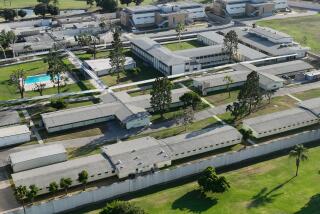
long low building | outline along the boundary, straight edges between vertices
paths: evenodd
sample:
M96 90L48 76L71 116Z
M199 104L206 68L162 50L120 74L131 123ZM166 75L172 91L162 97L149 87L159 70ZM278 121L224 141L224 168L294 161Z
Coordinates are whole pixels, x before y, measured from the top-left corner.
M252 131L252 135L257 138L261 138L281 133L300 128L309 126L315 124L319 123L319 118L312 113L306 110L299 108L294 108L287 110L273 113L252 118L243 120L243 128L248 129Z
M136 139L135 140L119 142L115 144L109 145L102 148L103 151L110 160L113 167L114 167L119 178L129 177L128 176L150 171L165 167L171 165L171 160L166 147L159 142L155 139L151 137L146 137L142 138Z
M18 172L49 165L56 163L62 162L67 160L67 152L62 144L52 144L54 145L50 145L42 146L14 153L9 154L9 161L14 173Z
M17 126L12 126L1 128L0 129L0 148L3 147L10 146L18 144L27 142L31 140L31 132L27 126L25 125L15 125Z
M119 142L106 146L102 147L102 154L79 158L33 169L12 174L12 178L15 186L23 185L28 186L34 184L41 189L39 194L44 194L49 192L48 187L51 182L55 182L59 183L61 178L72 178L72 186L79 185L78 179L78 175L82 170L86 170L89 175L88 182L116 176L121 179L131 176L135 176L144 173L153 172L167 166L170 166L172 161L192 156L241 143L242 139L242 135L234 128L228 125L217 125L217 126L160 140L150 137L145 137L132 140Z
M55 182L59 185L61 178L68 178L72 179L72 187L80 184L78 180L78 175L81 171L85 170L89 173L88 182L89 182L113 176L116 174L114 170L107 159L101 154L84 157L75 159L63 162L42 167L20 172L12 174L12 178L15 186L25 186L36 185L39 189L39 194L44 194L49 192L49 187L50 183Z
M9 110L10 111L0 111L0 127L14 125L18 124L22 121L21 120L17 111L13 111Z
M171 160L176 160L215 150L217 149L226 147L241 143L242 139L242 136L238 130L231 126L227 125L221 125L189 133L187 133L167 138L161 140L168 147L170 152Z
M306 100L299 103L299 106L304 109L308 110L317 116L320 117L320 98L314 98L312 99Z

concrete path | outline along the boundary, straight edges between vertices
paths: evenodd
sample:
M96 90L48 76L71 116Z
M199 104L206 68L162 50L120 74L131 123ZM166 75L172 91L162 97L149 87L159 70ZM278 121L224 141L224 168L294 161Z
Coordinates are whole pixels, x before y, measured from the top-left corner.
M29 121L29 125L37 140L39 144L43 144L44 143L39 133L37 128L35 127L34 123L31 118L29 114L26 109L23 109L22 112L23 113L26 120L27 121Z

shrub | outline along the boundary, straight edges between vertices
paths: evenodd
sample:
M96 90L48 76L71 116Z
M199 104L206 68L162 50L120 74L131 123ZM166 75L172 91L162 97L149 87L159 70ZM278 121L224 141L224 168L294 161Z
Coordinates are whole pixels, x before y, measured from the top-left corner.
M135 206L129 202L123 201L114 201L112 202L107 204L105 208L99 213L102 214L139 214L146 214L146 212L142 209L138 207Z
M60 98L56 99L51 99L50 103L51 107L55 108L56 109L62 109L67 107L67 104L64 99Z

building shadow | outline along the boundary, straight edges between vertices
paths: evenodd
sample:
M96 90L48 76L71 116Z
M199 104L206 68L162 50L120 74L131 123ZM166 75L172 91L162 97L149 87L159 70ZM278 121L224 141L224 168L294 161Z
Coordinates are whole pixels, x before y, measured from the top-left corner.
M201 192L199 189L195 189L185 194L181 197L174 201L172 205L172 209L176 210L177 209L181 211L188 211L194 213L200 213L205 211L217 204L218 200L214 198L208 197L204 196L206 195L201 194Z
M286 181L278 185L269 191L267 187L265 187L258 192L260 193L258 193L252 197L252 201L251 202L248 206L247 208L254 208L262 206L264 206L267 204L271 203L279 196L283 194L284 193L276 193L274 192L279 190L292 180L296 177L295 176L293 177L292 177Z
M319 213L320 211L320 194L315 194L317 195L312 196L307 204L304 204L306 205L299 210L300 211L295 212L295 214L304 214Z

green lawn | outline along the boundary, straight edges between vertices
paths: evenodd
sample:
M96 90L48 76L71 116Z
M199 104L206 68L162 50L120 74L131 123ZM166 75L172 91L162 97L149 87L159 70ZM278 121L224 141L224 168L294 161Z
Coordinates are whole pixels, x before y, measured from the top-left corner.
M0 68L0 100L7 100L20 98L20 94L19 94L15 85L10 84L10 75L15 71L19 69L23 69L27 76L42 74L47 72L48 66L46 62L45 64L42 60L38 60L40 61L29 62L16 65L8 66ZM61 92L74 92L92 89L94 88L89 81L81 81L75 84L70 84L62 88L61 87ZM46 88L43 93L45 95L54 94L58 93L56 88ZM25 97L30 97L39 96L38 92L29 91L25 93Z
M237 95L238 97L239 90L234 90L230 91L230 96L229 98L229 93L225 91L221 92L215 92L208 95L204 97L205 99L213 105L216 106L225 104L230 103L231 103L237 100Z
M203 46L202 44L195 40L190 40L192 41L183 41L179 43L180 42L170 43L163 45L163 46L168 48L169 49L173 51L189 49L195 48Z
M36 0L1 0L0 3L0 9L5 8L19 8L34 7L39 2ZM85 9L90 7L86 4L86 0L59 0L59 5L60 9ZM10 3L11 1L11 5Z
M293 94L293 96L297 97L297 98L302 100L306 100L314 98L319 98L320 96L320 88L316 88L318 89L313 89L306 91Z
M261 26L271 27L275 29L286 33L294 37L294 40L302 44L302 45L306 45L310 47L315 53L320 53L320 14L316 14L318 15L303 17L291 18L274 20L258 21L257 24ZM307 38L305 43L304 38Z
M179 214L196 213L211 214L215 213L222 214L234 213L241 214L267 214L271 213L288 214L312 214L319 213L320 207L319 163L320 161L320 146L309 150L309 160L302 163L299 177L293 177L295 172L295 161L285 156L256 164L236 170L228 172L223 174L230 183L231 188L228 192L217 195L208 194L206 198L201 198L198 189L198 184L195 182L177 182L167 185L153 188L143 192L130 201L134 204L145 209L148 213L167 214ZM86 207L84 210L78 210L72 213L83 214L98 214L103 204Z

